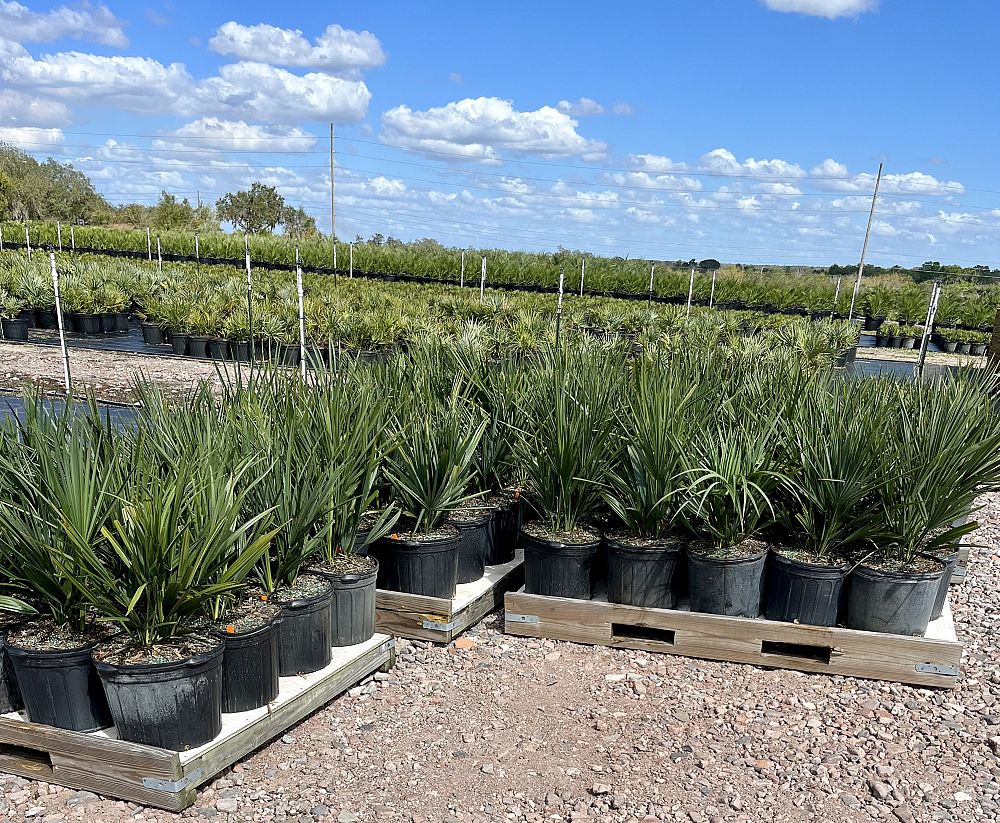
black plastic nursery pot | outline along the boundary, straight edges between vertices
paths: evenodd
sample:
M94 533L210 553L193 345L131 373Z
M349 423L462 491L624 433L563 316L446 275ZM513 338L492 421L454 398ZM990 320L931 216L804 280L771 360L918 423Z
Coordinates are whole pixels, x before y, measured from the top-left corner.
M162 345L165 341L163 330L159 325L148 323L142 323L141 327L144 343L147 345Z
M584 533L580 543L569 543L556 539L550 539L533 534L522 528L520 538L524 553L525 593L588 600L592 598L596 561L601 545L601 537L592 533ZM584 535L591 534L591 538Z
M877 332L885 321L887 319L883 316L878 316L874 317L870 316L865 316L864 321L863 330L869 332Z
M861 564L855 567L850 576L846 620L847 628L908 636L923 636L931 619L945 569L945 562L936 558L925 558L929 565L936 565L933 571L885 570Z
M332 605L333 591L328 581L318 577L325 584L323 590L315 594L286 600L275 599L282 610L279 645L279 675L284 676L309 673L325 668L332 660L331 647Z
M942 561L945 565L932 610L930 620L932 621L940 618L943 613L948 596L952 576L956 568L959 555L957 550L946 554L934 555L927 555L934 559Z
M251 349L249 341L245 340L231 340L229 343L231 355L233 359L242 362L249 362Z
M718 556L705 549L705 544L690 543L688 553L688 580L691 611L732 616L757 618L760 614L764 591L764 575L768 546L758 541L746 541L754 544L747 552L733 556Z
M116 319L114 313L107 312L99 314L100 322L100 330L102 334L108 334L115 333L117 329Z
M276 699L279 689L279 640L281 617L277 615L266 624L250 631L230 634L218 634L224 643L224 651L222 672L223 684L221 703L223 713L234 713L248 711L261 707Z
M0 328L2 328L3 338L10 341L27 341L29 338L28 332L29 328L28 321L23 319L5 319L0 320Z
M119 334L129 333L130 329L130 316L128 312L117 312L113 314L115 327L114 326L114 331Z
M26 321L29 327L37 327L37 316L35 308L26 308L20 310L16 318L17 319Z
M190 339L189 335L174 333L171 337L170 342L173 353L177 355L186 355L188 352L188 348Z
M376 566L369 571L362 573L337 574L313 568L311 572L323 577L329 581L332 587L331 628L331 646L336 647L353 646L368 640L375 634L376 602L376 583L378 572L378 563L372 559Z
M986 352L987 344L983 343L971 343L969 347L969 354L972 356L983 356Z
M208 343L208 354L211 359L220 360L227 360L229 357L229 344L227 340L221 339L211 339Z
M37 309L36 312L38 328L45 329L54 329L58 327L57 318L54 309Z
M17 711L24 707L23 701L18 684L12 661L6 650L6 634L0 631L0 714Z
M607 553L608 602L651 608L673 609L678 601L675 580L677 571L684 559L684 542L678 539L634 540L624 535L609 535L604 536Z
M453 526L444 526L433 536L408 537L390 536L379 541L377 547L377 554L380 566L379 587L393 591L449 599L455 597L458 575L459 530Z
M835 626L842 609L850 563L843 561L824 564L807 562L776 550L770 553L766 579L766 595L765 616L771 620L821 626Z
M279 344L276 357L278 364L289 366L295 366L299 364L301 355L299 344Z
M490 544L492 537L490 527L493 513L488 511L482 512L478 511L474 514L466 512L457 512L461 517L454 516L448 521L459 530L457 583L461 584L475 581L481 579L485 572L485 566L490 554Z
M204 335L191 335L188 340L188 356L194 358L207 358L208 352L209 337Z
M6 649L14 668L29 721L74 731L89 732L112 726L112 719L105 693L91 656L95 644L76 649L43 650L39 651L20 648L8 643Z
M506 503L498 508L494 514L492 525L493 535L490 546L490 555L487 560L487 565L497 565L507 563L513 560L519 543L521 528L524 522L524 499L519 493L510 496Z
M178 661L123 665L98 660L95 664L104 686L119 739L177 751L191 749L211 741L221 732L222 721L223 667L224 643L219 639L211 650Z
M73 331L83 334L92 335L100 334L102 326L100 315L96 314L78 313L72 316Z

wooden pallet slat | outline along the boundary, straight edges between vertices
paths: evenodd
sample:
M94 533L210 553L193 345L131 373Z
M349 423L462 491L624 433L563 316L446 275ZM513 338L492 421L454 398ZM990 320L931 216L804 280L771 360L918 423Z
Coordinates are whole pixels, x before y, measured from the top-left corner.
M651 609L610 603L601 599L587 601L525 594L523 590L508 593L505 600L505 631L511 634L774 667L950 688L957 683L963 647L956 638L950 610L930 626L926 637L907 637L833 627L825 627L696 613L684 610Z
M279 695L273 703L254 711L223 715L223 730L213 741L190 751L178 752L117 740L113 729L92 733L73 732L29 722L22 712L0 717L0 771L174 811L182 811L196 800L198 786L277 736L373 672L391 666L394 661L394 640L385 634L379 634L357 647L334 648L331 663L319 672L280 679Z
M378 589L376 593L376 630L394 636L440 643L449 643L469 627L502 605L505 593L523 585L523 552L517 551L513 560L503 564L487 567L482 579L457 586L456 596L452 600Z

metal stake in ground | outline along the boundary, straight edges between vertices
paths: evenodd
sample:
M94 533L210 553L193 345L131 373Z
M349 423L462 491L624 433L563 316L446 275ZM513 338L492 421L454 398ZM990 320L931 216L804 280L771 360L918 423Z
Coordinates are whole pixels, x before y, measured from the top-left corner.
M461 256L460 284L460 287L464 287L465 269L465 251L462 249Z
M349 244L349 277L353 279L353 254L354 246L353 242Z
M71 252L75 255L75 230L73 225L71 224L70 228L71 242Z
M686 316L690 317L693 296L693 292L695 277L695 267L691 267L690 273L689 290L687 299Z
M162 274L162 257L161 242L159 234L157 237L157 252L158 272Z
M200 274L200 251L199 236L196 232L194 236L195 242L195 248L196 268L198 273Z
M942 287L942 281L936 280L933 285L926 319L921 340L920 352L916 369L916 375L922 378L929 340L934 324Z
M150 262L152 261L151 231L149 226L147 226L147 255Z
M836 308L839 302L839 297L841 292L843 276L842 275L837 277L837 282L833 304L830 315L831 321L834 317L836 312Z
M58 251L61 253L63 250L62 245L61 222L57 220L57 237Z
M560 339L561 321L563 303L564 287L564 277L565 271L562 265L560 271L558 295L556 315L555 344L558 349Z
M580 285L579 293L582 298L584 291L585 270L586 264L586 258L584 257L581 262L581 266Z
M709 308L712 308L714 304L714 298L716 287L717 269L712 271L712 276L710 296L709 302L708 304Z
M881 175L884 165L880 162L878 169L872 201L864 239L863 246L856 279L853 290L849 313L848 322L852 321L857 297L859 293L864 267L866 253L880 184Z
M651 267L649 284L648 295L648 306L651 311L651 306L653 294L654 282L655 264L652 264Z
M65 336L63 316L61 305L61 297L59 285L59 277L56 263L54 247L48 246L52 281L53 285L57 326L59 333L60 345L63 363L63 370L65 389L67 398L71 397L72 389L70 366Z
M482 303L484 301L486 280L487 264L486 256L483 255L481 263L481 274L480 297Z
M299 248L296 245L296 277L298 304L299 337L300 349L300 367L301 375L304 381L306 374L306 342L303 275L300 260Z
M4 251L3 250L3 227L1 223L0 225L0 252Z
M335 236L333 242L333 266L335 282L335 287L339 282L337 263L337 244Z
M254 339L252 299L252 278L251 261L248 238L245 234L245 264L247 279L247 299L248 321L249 345L249 358L252 362L254 358Z
M27 254L27 257L29 261L32 259L32 251L30 243L30 239L29 228L27 221L24 226L25 236L25 242Z

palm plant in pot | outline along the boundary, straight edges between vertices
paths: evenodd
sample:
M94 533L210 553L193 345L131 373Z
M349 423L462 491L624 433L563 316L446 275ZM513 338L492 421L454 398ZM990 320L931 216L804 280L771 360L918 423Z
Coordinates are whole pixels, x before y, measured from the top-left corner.
M842 383L816 379L786 421L786 435L792 468L790 486L777 507L781 539L772 545L767 580L765 613L768 619L824 626L835 625L841 612L852 555L867 546L880 527L882 515L879 493L886 472L885 447L894 405L887 393L887 382L873 381Z
M247 489L241 482L248 465L231 472L211 453L177 466L171 478L140 471L125 493L119 517L103 529L106 546L97 548L82 540L76 547L77 567L66 569L78 591L103 620L118 628L121 632L94 650L94 658L106 692L119 738L173 750L190 749L212 740L221 732L223 640L203 630L203 614L216 598L237 591L265 551L275 531L269 524L270 509L247 519L241 513Z
M688 567L691 610L733 616L756 617L760 614L768 545L757 536L774 518L773 497L787 479L781 470L780 453L775 447L778 437L778 414L765 404L742 403L728 406L724 403L717 417L696 433L686 454L689 490L681 516L696 538L688 545Z
M0 563L6 571L6 585L26 594L39 616L6 635L6 649L20 685L30 721L78 731L92 731L112 725L111 716L101 683L91 658L92 649L106 636L106 627L96 623L83 594L73 582L78 565L77 548L83 541L95 547L103 544L102 529L115 515L123 482L123 465L91 436L91 424L100 427L101 420L74 419L70 408L57 415L49 411L38 397L25 397L25 417L14 434L6 433L0 453Z
M961 539L976 528L975 521L961 522L979 494L1000 487L1000 418L988 399L997 389L997 374L977 375L973 374L894 387L899 413L889 435L886 452L889 470L879 492L883 526L873 540L873 549L862 557L852 572L847 609L847 627L909 636L924 634L937 605L943 605L941 589L947 586Z
M371 638L375 631L376 585L379 566L376 558L355 551L360 529L366 529L361 541L378 540L388 533L400 515L393 506L378 507L381 462L392 444L386 433L392 399L379 388L372 371L354 361L335 373L320 369L315 372L313 385L297 387L302 396L303 415L297 430L327 465L335 467L331 477L329 515L330 526L320 553L311 559L307 570L328 580L332 587L332 646L337 647L355 645Z
M396 531L378 543L377 549L382 570L380 586L392 590L449 599L455 597L458 573L459 528L446 522L451 512L472 497L473 461L477 447L487 425L485 421L472 418L457 386L447 398L438 398L418 376L420 383L400 406L395 430L396 446L385 458L385 474L390 493L401 509L402 517Z
M522 525L521 541L525 554L525 592L533 594L590 599L597 570L595 561L601 545L600 534L589 523L602 503L601 488L621 446L614 412L619 399L624 369L624 350L619 346L608 351L605 357L595 358L585 346L572 349L549 349L526 390L523 428L517 441L516 456L527 481L530 506L538 516L538 521Z
M683 371L667 368L653 360L636 363L619 424L625 435L625 447L608 475L603 498L618 522L605 532L604 540L608 555L608 598L610 602L654 608L675 608L678 594L675 578L684 557L686 538L672 529L683 499L687 475L681 454L687 449L699 403L705 395L685 380Z
M0 326L5 340L18 341L26 341L30 338L28 336L29 320L20 317L20 313L28 305L24 299L6 291L0 291Z

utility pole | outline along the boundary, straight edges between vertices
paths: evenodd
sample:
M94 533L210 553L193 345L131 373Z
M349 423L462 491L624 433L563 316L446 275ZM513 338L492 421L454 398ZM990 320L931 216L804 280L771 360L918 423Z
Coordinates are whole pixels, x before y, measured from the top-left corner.
M872 201L864 239L862 252L849 310L848 322L852 322L854 313L856 301L859 293L863 272L867 248L869 240L871 228L873 220L883 167L883 163L880 162L878 169Z
M335 195L335 183L334 179L335 161L334 126L333 121L330 124L330 195L331 217L331 236L335 245L336 239ZM336 262L333 266L336 267Z

